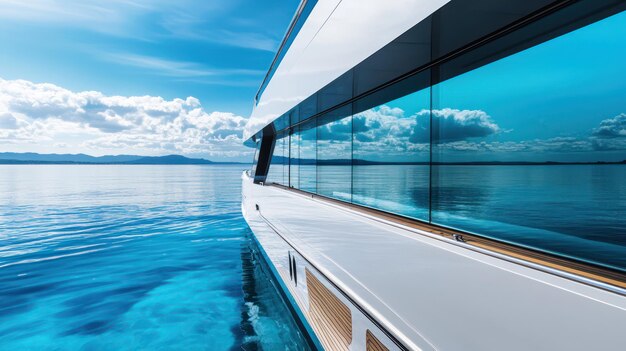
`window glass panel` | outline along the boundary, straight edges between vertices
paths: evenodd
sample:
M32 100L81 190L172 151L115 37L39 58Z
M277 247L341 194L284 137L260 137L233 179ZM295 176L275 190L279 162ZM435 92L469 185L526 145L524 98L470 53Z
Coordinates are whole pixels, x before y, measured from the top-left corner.
M301 140L300 145L300 153L299 157L300 161L299 172L299 188L302 190L312 192L316 192L316 121L311 121L300 126L300 136Z
M626 79L626 64L626 13L621 13L433 86L433 159L432 218L433 222L545 251L576 258L626 271ZM452 61L441 67L442 72L457 69Z
M352 121L353 127L353 202L394 213L425 220L429 219L430 106L429 89L425 89L355 114Z
M288 138L284 138L283 135L277 135L277 139L275 142L274 150L267 179L267 181L276 183L281 184L285 184L284 179L284 167L286 159L284 151L285 147L285 140Z
M299 129L296 127L292 128L292 132L289 138L289 174L288 172L289 180L289 187L299 188L299 176L300 154L300 138Z
M352 155L352 119L351 115L352 109L352 105L348 105L318 119L317 136L317 178L318 182L317 187L317 192L322 195L335 198L346 201L351 201L352 173L351 161Z
M289 182L289 140L288 133L286 132L284 133L283 133L281 138L283 151L282 168L283 172L282 173L282 178L283 182L280 184L288 186Z

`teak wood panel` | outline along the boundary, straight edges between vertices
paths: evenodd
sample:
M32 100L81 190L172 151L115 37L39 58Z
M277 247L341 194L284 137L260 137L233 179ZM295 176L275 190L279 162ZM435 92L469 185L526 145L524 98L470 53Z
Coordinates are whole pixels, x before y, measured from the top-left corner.
M326 350L348 350L352 340L352 318L350 309L342 302L328 289L307 269L305 271L308 290L309 302L309 308L308 313L309 321L316 334Z
M366 350L369 351L389 351L389 349L385 346L384 346L382 342L376 338L370 330L366 330Z

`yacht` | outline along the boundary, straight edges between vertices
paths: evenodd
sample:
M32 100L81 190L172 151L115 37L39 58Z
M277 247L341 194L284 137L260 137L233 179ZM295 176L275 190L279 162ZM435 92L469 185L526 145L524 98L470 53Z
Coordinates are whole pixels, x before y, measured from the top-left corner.
M332 350L626 350L626 1L482 0L302 0L254 100L254 108L244 134L245 144L255 149L252 167L242 174L242 212L267 263L314 349Z

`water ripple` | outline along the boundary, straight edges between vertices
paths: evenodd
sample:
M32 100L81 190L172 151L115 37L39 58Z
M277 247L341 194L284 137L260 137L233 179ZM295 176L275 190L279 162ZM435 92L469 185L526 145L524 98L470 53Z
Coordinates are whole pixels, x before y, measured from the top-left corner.
M303 341L290 315L273 289L263 292L265 306L259 313L260 319L276 321L292 332L264 335L242 328L242 311L247 309L243 291L246 284L257 284L242 272L242 250L250 244L249 230L240 215L240 166L181 167L173 166L99 166L0 166L0 309L0 350L126 350L149 349L226 350L254 344L258 350L264 345L297 344ZM258 279L267 283L269 277Z

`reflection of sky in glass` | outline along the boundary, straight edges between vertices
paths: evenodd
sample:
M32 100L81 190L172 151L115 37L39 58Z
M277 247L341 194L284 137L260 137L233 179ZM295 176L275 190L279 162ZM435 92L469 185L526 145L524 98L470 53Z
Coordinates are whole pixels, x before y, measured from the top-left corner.
M405 96L371 109L355 114L353 118L353 128L354 158L359 160L403 162L429 162L430 113L428 109L430 105L429 88Z
M481 161L587 162L604 161L620 161L626 159L626 108L623 101L626 90L626 82L618 78L626 76L626 66L622 64L626 51L623 39L626 34L626 13L620 13L611 17L446 81L433 87L432 121L435 150L435 161L446 162ZM430 90L426 89L356 114L353 119L355 158L368 160L416 162L428 154L430 107ZM351 131L330 125L324 127L336 141L347 139Z
M299 159L306 160L315 160L316 158L316 134L315 121L312 121L300 126L299 134L300 152ZM306 191L316 192L316 167L313 161L312 164L305 164L309 162L304 162L299 168L299 188Z
M334 160L338 159L349 160L352 156L352 144L351 140L352 126L352 117L348 116L339 120L329 123L321 125L317 127L317 156L318 160Z
M626 12L614 16L444 82L433 88L433 110L448 108L470 111L482 111L488 118L481 120L475 120L477 128L484 128L481 137L470 137L443 145L438 150L449 157L446 161L457 161L470 156L469 161L500 160L543 161L620 161L626 157L626 107L624 103L626 84L620 77L626 76L626 67L623 60L626 55L624 40L626 33ZM443 126L439 134L445 136L447 132ZM485 127L488 121L496 126Z
M288 137L281 137L276 140L276 142L267 179L270 181L275 182L281 184L285 184L288 176L288 146L289 148L288 141L289 141Z
M346 165L323 165L331 160L350 160L352 156L352 142L351 138L352 124L352 117L350 116L327 124L323 124L317 127L317 160L321 163L317 168L317 193L329 197L342 198L341 194L349 194L352 189L352 170L350 166Z

